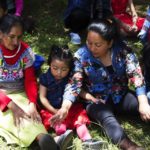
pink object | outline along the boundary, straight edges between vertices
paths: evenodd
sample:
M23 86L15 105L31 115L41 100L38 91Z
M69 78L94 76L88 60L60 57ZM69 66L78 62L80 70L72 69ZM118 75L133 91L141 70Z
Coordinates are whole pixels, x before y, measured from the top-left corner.
M54 128L57 135L60 135L66 132L66 125L64 124L58 124L60 125L56 125Z
M16 11L15 14L17 16L21 16L22 15L23 5L23 0L15 0Z
M89 140L92 139L92 138L88 130L86 125L84 124L80 125L79 124L76 128L76 131L79 138L83 141Z

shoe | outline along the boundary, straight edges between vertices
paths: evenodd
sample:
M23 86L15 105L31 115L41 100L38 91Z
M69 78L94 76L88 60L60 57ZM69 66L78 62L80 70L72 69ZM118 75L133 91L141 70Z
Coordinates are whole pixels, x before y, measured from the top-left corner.
M48 134L43 134L45 135L42 135L40 139L38 141L39 146L41 150L48 150L49 148L50 146L52 150L57 150L58 148L58 146L54 140L53 137Z
M120 143L119 145L121 149L122 150L145 150L145 149L139 146L135 143L133 142L128 138L124 138Z
M81 40L80 36L76 33L71 32L70 34L71 38L71 43L73 44L77 44L75 45L81 44Z
M73 131L71 130L67 130L64 134L60 135L59 139L58 137L57 143L59 146L60 150L66 150L67 148L70 144L73 138Z
M94 150L107 149L106 146L107 148L107 143L105 141L101 141L93 139L89 139L91 140L87 140L82 143L82 150Z

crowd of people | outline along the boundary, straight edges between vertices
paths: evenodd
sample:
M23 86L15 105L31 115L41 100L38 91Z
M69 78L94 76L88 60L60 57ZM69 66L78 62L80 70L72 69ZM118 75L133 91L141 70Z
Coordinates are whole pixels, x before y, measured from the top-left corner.
M70 29L71 42L75 44L81 44L82 31L86 29L86 42L73 54L67 45L53 45L49 51L49 55L47 59L48 69L45 73L40 73L38 85L35 72L36 70L37 58L43 58L34 53L29 45L22 40L22 36L24 32L24 22L21 16L23 8L23 0L0 0L0 136L4 137L8 144L16 144L22 147L29 147L35 140L41 150L66 150L72 141L73 135L73 130L75 130L77 135L82 142L82 148L85 149L99 150L101 146L107 143L91 136L87 126L93 121L100 125L110 140L122 150L145 150L144 145L140 146L131 140L119 123L115 114L123 114L131 116L140 116L142 120L146 122L150 121L150 29L150 6L148 6L147 14L145 18L139 17L137 14L132 0L124 0L120 1L116 0L68 0L68 4L64 16L64 26ZM139 60L134 52L123 40L128 36L133 36L139 38L144 46L142 50L142 60L143 66L140 65ZM53 129L57 135L54 138L49 131ZM135 89L133 90L129 89L129 83ZM128 7L130 12L126 12ZM46 60L42 59L42 63Z

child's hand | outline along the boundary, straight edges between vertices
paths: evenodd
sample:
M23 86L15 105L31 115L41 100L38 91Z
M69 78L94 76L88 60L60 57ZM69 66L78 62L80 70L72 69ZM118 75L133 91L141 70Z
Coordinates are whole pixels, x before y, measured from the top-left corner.
M54 114L50 120L51 124L52 128L53 127L57 124L59 124L66 118L68 114L68 110L63 108L59 109L55 115Z
M38 123L41 123L41 121L42 123L41 118L38 112L37 111L35 104L31 102L29 105L28 114L31 118L32 120Z

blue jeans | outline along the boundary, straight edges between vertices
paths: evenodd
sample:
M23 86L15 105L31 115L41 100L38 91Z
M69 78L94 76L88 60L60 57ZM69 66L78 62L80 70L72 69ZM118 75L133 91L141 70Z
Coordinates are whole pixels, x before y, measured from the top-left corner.
M121 114L134 115L138 116L137 115L139 114L138 109L138 103L137 99L134 94L130 93L127 93L123 99L122 99L120 103L116 104L113 103L111 99L106 102L106 104L101 103L99 104L88 104L86 108L88 114L90 118L97 122L101 124L108 137L111 139L114 144L119 144L123 139L127 137L127 136L122 127L121 127L114 114L114 112Z

